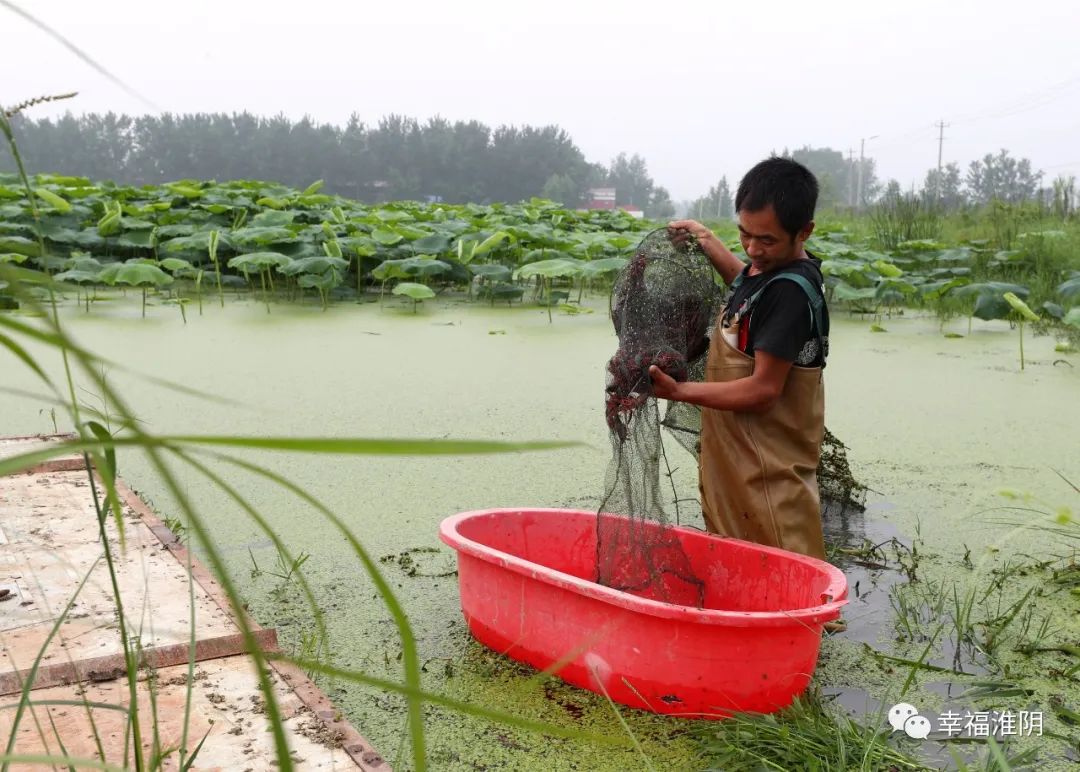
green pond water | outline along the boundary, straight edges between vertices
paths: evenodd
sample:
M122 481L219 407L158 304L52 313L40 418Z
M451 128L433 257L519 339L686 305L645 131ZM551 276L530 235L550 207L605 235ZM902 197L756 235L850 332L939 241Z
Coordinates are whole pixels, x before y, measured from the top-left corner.
M529 671L487 652L469 638L461 618L455 576L410 576L406 552L424 575L453 570L453 553L436 538L440 520L462 510L500 506L596 507L610 451L603 416L604 364L616 347L604 300L589 301L595 313L553 318L533 307L495 308L450 300L427 303L417 315L396 306L337 304L324 313L316 307L274 306L272 315L259 303L229 297L225 310L208 301L204 317L190 304L186 326L174 306L152 306L144 320L135 296L96 304L89 315L69 304L61 313L82 345L129 368L238 401L230 407L173 392L117 370L109 376L150 430L160 433L580 441L581 448L490 456L391 458L258 453L237 454L290 477L335 509L381 564L399 594L418 637L427 688L517 715L625 738L607 702L556 681L531 680ZM969 337L946 339L933 319L885 319L886 333L871 333L868 321L835 316L827 385L827 426L847 444L854 474L873 489L869 519L874 527L921 539L926 551L942 557L923 569L946 576L966 549L979 567L999 563L1009 553L1043 554L1054 545L1045 535L992 525L984 511L1001 504L997 488L1027 489L1057 503L1072 503L1072 494L1053 469L1080 480L1080 358L1054 352L1052 339L1027 336L1025 372L1019 368L1016 332L1003 323L977 323ZM312 510L259 478L218 465L239 491L256 505L294 552L311 555L303 567L326 613L335 665L400 679L399 648L393 624L344 539ZM611 748L537 735L431 707L428 711L429 752L434 769L622 769L642 767L640 755L627 745ZM259 622L277 628L286 647L298 647L312 620L296 588L274 593L276 579L252 575L252 562L273 570L276 553L269 541L228 497L190 470L177 469L187 494L197 505ZM386 757L396 760L405 724L402 699L353 685L325 684L330 696ZM625 718L657 769L694 769L696 745L686 736L687 723L626 710ZM825 641L819 683L857 688L884 699L896 685L879 671L859 666L860 642L840 637ZM0 435L52 432L45 399L0 397ZM165 515L177 510L143 457L121 452L120 473ZM36 391L33 375L0 348L0 385ZM695 475L692 458L676 449L677 479L693 495ZM47 369L59 379L62 371L56 355L46 355ZM946 328L966 333L966 320ZM865 613L854 603L848 616Z

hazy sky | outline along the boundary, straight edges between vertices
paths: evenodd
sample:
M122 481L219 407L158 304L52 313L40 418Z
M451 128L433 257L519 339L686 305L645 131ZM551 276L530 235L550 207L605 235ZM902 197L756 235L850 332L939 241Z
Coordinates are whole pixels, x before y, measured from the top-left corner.
M862 137L881 174L909 185L937 163L937 119L946 120L944 160L966 163L1002 146L1029 159L1049 177L1080 172L1080 8L1073 0L868 2L860 0L713 2L611 0L344 2L258 0L111 0L11 0L57 30L154 104L130 96L0 3L0 20L5 62L0 105L41 94L77 90L81 94L62 108L36 108L35 117L63 112L248 111L343 123L354 110L367 124L392 111L422 118L477 119L489 124L560 124L592 161L607 162L620 151L642 153L656 182L667 186L676 200L699 196L724 173L733 181L768 151L810 145L857 151Z

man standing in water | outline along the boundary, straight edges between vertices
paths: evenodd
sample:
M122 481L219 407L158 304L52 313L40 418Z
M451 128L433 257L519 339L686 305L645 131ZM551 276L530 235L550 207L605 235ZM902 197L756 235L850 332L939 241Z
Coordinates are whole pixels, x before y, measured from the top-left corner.
M692 236L731 290L708 350L705 382L677 382L655 366L650 369L655 397L702 406L699 485L705 522L711 532L781 548L823 559L825 555L816 472L824 433L824 389L822 375L828 350L829 322L819 261L804 248L813 230L818 184L810 170L790 159L773 157L754 166L740 182L735 199L740 239L751 264L745 265L706 227L692 220L675 221L668 228L677 244Z

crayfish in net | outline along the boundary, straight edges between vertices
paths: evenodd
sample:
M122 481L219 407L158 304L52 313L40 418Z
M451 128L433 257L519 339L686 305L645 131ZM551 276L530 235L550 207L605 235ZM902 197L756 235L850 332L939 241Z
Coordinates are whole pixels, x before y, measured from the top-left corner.
M605 415L609 429L617 434L621 440L625 440L629 416L653 394L649 368L654 365L676 381L686 381L688 376L688 366L684 355L667 346L649 351L632 351L621 347L607 364L607 376Z

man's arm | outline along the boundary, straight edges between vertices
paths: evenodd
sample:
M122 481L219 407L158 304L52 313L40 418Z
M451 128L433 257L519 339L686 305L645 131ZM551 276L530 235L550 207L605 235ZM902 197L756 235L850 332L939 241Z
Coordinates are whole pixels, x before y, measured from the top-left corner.
M668 228L673 240L678 241L678 232L683 231L690 234L696 239L702 250L726 284L730 285L736 276L743 270L745 263L733 254L709 228L694 220L680 220L669 223Z
M765 412L773 406L782 393L792 363L763 351L756 351L754 371L750 376L726 382L677 382L657 367L650 367L654 396L669 400L686 402L708 408L737 412Z

